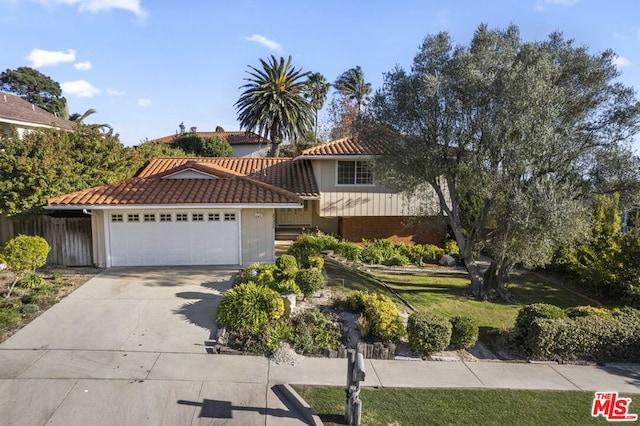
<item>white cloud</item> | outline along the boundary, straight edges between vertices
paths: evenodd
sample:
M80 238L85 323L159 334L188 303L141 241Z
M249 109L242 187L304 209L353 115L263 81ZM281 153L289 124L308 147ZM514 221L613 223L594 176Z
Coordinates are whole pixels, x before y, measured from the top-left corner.
M84 61L82 62L78 62L74 64L74 67L78 70L84 71L86 70L90 70L92 67L92 63L89 61Z
M31 61L31 67L38 68L45 66L56 65L60 63L71 62L75 61L76 55L75 50L69 49L65 52L59 51L50 51L34 48L29 55L25 57L26 60Z
M620 67L624 67L632 65L631 64L631 62L626 58L622 56L617 56L613 59L613 63L617 66Z
M249 37L245 37L245 40L258 43L266 47L271 50L282 52L283 50L281 45L277 42L269 39L261 35L255 34Z
M32 0L30 1L46 5L53 5L60 4L73 6L78 5L78 12L87 12L95 14L104 11L108 11L114 9L118 9L130 12L141 18L146 17L146 11L141 6L141 0Z
M65 82L61 84L62 90L67 93L73 95L80 97L91 97L100 93L101 93L101 90L96 88L90 83L84 80L79 80L75 81Z
M612 36L613 36L614 39L619 40L627 40L630 38L626 35L618 32L614 32Z
M534 7L537 11L543 12L545 9L545 5L573 6L578 3L580 0L537 0Z
M113 96L121 96L125 95L126 92L124 91L113 90L108 88L107 87L106 91L108 95Z
M151 105L152 101L149 99L143 98L139 98L138 100L138 104L143 107L145 107Z

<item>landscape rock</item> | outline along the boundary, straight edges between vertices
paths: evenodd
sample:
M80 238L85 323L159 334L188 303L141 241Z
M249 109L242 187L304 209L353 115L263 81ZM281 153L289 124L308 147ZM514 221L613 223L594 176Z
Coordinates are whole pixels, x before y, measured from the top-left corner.
M455 260L452 256L445 254L440 259L438 263L442 266L454 266L456 265L456 261Z

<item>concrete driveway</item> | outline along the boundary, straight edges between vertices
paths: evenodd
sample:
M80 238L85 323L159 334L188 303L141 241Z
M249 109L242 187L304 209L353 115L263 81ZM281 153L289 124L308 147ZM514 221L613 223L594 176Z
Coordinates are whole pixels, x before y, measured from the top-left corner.
M101 273L0 345L0 424L33 425L53 424L70 425L148 425L233 424L301 424L298 414L267 380L270 361L263 357L226 357L208 354L209 345L216 333L215 312L225 290L229 288L237 271L212 267L182 267L178 268L114 268Z

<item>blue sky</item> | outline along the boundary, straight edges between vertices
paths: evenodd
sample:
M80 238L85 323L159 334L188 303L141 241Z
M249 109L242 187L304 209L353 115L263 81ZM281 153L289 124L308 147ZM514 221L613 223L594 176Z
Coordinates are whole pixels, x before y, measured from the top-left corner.
M617 53L622 82L640 90L640 3L636 0L580 0L392 1L284 0L260 1L185 0L181 2L164 0L0 0L0 70L31 66L61 83L71 113L98 110L87 122L111 123L124 145L136 145L146 138L151 139L175 133L181 121L202 131L213 131L218 124L228 130L239 130L234 105L239 96L248 65L259 66L259 59L274 55L293 56L293 65L306 71L321 72L331 82L345 70L360 65L375 89L382 84L383 74L398 64L408 69L425 35L447 30L458 44L468 44L475 29L483 22L494 28L503 28L513 23L519 26L523 40L543 40L556 29L594 53L610 48ZM636 150L640 152L640 142L635 143Z

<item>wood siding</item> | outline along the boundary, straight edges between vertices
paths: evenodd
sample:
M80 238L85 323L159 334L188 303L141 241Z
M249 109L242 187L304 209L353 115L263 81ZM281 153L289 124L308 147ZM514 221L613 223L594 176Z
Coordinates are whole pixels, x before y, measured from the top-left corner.
M1 239L3 243L21 234L33 236L41 236L49 243L51 250L47 259L47 264L51 265L72 266L93 266L91 217L70 217L56 218L48 216L33 216L21 218L1 218L0 227L2 231Z

